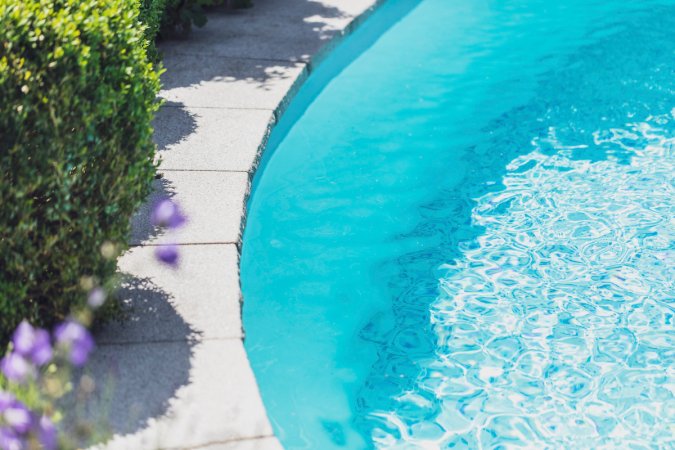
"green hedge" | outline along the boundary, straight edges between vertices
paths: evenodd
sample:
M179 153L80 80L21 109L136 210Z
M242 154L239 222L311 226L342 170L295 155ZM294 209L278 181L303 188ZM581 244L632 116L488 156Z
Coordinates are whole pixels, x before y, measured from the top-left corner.
M145 28L144 35L148 45L148 56L153 61L158 61L159 57L155 45L155 41L160 32L162 24L167 7L167 3L174 0L140 0L140 10L139 19Z
M167 1L171 2L172 0L140 0L140 10L139 19L146 27L145 36L148 41L153 41L159 33L165 11L167 7Z
M143 27L139 27L138 4L129 0L0 0L0 191L0 340L23 318L42 325L61 318L84 300L81 282L83 276L106 280L115 272L115 258L104 258L100 249L109 241L123 249L128 238L130 217L147 195L155 172L151 122L157 107L158 75L146 55Z

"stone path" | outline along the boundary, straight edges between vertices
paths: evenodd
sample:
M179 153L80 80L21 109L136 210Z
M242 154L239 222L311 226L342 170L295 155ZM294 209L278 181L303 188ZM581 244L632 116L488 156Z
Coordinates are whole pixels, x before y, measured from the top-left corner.
M143 208L134 221L133 248L120 259L120 270L129 277L122 293L134 309L130 322L109 325L97 334L99 347L91 366L101 389L106 392L94 409L106 411L116 433L107 449L175 449L198 448L227 450L280 449L268 420L243 346L238 268L238 253L245 202L253 172L271 126L284 108L289 96L310 71L310 57L323 49L332 37L342 34L355 19L373 7L375 0L255 0L254 8L231 12L214 10L205 29L196 29L188 40L163 44L165 67L161 96L167 100L156 119L156 138L162 159L155 195L169 195L179 202L189 217L189 223L173 240L180 245L182 262L178 271L159 266L153 259L154 247L168 241L148 223L148 207Z

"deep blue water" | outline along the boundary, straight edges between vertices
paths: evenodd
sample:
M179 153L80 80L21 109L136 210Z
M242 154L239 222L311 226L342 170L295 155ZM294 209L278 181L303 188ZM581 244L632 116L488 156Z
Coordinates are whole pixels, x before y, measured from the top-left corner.
M675 448L675 243L675 1L390 0L320 64L274 131L250 201L241 262L246 347L276 434L287 449L440 448Z

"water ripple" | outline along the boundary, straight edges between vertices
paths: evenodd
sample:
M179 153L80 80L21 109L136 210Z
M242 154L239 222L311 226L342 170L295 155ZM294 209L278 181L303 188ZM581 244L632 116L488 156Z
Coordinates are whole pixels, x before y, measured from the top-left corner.
M608 159L596 161L573 158L573 153L584 146L565 145L552 127L544 138L533 139L534 150L509 162L502 189L477 197L471 220L485 231L453 263L442 266L441 295L431 305L431 321L436 338L434 357L423 363L413 386L398 397L395 411L376 411L370 415L381 424L372 432L376 445L385 448L655 448L671 448L674 444L675 393L674 270L675 164L673 128L673 113L650 118L644 122L593 132L594 144L608 150ZM399 347L419 339L413 331L401 331Z

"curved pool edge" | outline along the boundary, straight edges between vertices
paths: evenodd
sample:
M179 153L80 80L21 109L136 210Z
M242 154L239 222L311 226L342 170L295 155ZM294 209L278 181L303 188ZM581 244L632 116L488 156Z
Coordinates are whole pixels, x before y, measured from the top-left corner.
M304 60L302 69L277 105L272 111L272 115L265 128L259 131L259 145L247 173L248 177L246 189L243 200L243 209L241 213L238 238L236 242L237 254L237 278L239 285L240 304L239 309L241 319L242 341L246 340L246 333L243 321L243 305L245 300L241 291L240 266L244 232L248 215L248 205L254 191L254 181L264 170L266 160L273 154L276 143L272 144L270 138L283 121L294 122L292 107L295 103L299 111L304 110L308 102L296 102L298 93L302 90L310 76L332 52L387 0L344 0L335 2L338 8L361 8L360 12L352 15L346 14L347 19L343 26L339 26L334 29L335 34L329 39L324 41L317 51ZM262 436L258 439L241 441L241 445L234 445L231 449L247 449L274 450L284 448L275 436ZM257 388L257 382L246 353L249 370L253 377L253 382ZM261 401L260 393L258 388L254 401ZM250 130L241 130L241 134ZM301 26L296 31L300 34ZM316 35L317 40L321 40L320 36ZM330 81L329 77L323 84ZM269 422L269 417L263 418ZM270 16L270 22L274 17ZM311 7L306 8L311 11Z
M242 290L241 265L245 232L251 205L259 179L264 174L267 163L275 153L277 148L288 132L326 86L348 66L376 43L378 39L416 8L423 0L408 0L397 2L386 0L343 1L341 7L347 7L351 4L360 4L365 6L361 12L350 17L343 27L334 30L336 34L324 42L314 54L303 61L304 66L275 108L271 117L263 133L248 174L248 182L244 200L244 209L241 219L238 239L236 244L238 252L239 284L241 295L241 317L244 346L257 386L257 375L253 369L246 345L247 334L243 308L246 301ZM276 435L278 431L273 418L268 415L267 404L258 384L258 391L275 434L275 442L283 448ZM357 38L349 39L356 34Z
M288 130L320 91L333 78L347 65L374 43L380 33L393 24L389 21L385 27L374 31L370 37L361 42L338 64L333 64L339 69L326 68L323 62L351 35L374 13L389 0L346 0L340 3L342 7L361 4L366 6L361 12L351 17L344 27L335 29L336 34L324 42L315 54L303 61L304 66L302 70L285 94L283 98L273 110L273 114L262 136L251 167L248 172L249 176L248 188L244 198L244 209L240 226L240 234L237 244L240 254L246 222L248 215L248 206L255 190L255 181L264 171L265 165ZM307 82L319 68L328 69L312 87L303 92L308 87ZM410 9L414 8L421 0L410 0ZM285 128L280 134L278 128ZM304 94L300 99L299 94Z
M290 339L281 342L282 345L278 345L276 349L277 353L269 352L267 354L257 353L254 348L257 344L262 348L264 343L255 341L275 341L275 333L266 334L262 328L256 325L256 314L263 318L266 314L266 310L271 311L270 317L277 316L281 316L279 322L302 324L310 323L311 317L309 320L304 316L298 316L296 320L292 317L289 319L284 317L278 313L285 312L291 303L286 301L283 295L282 300L275 308L272 304L282 291L273 289L268 292L269 295L260 297L250 290L251 286L256 285L251 280L247 273L254 274L261 274L260 285L266 285L261 278L275 273L275 269L279 267L283 267L287 261L293 261L293 255L283 255L287 258L280 257L272 260L272 263L267 265L253 266L256 270L247 269L249 266L248 261L255 259L256 255L260 255L264 261L264 251L261 253L262 247L271 243L279 242L271 239L283 234L278 232L277 236L254 232L258 227L258 213L261 211L274 211L278 209L275 205L285 205L302 204L302 195L293 196L297 192L292 192L285 197L275 198L272 195L273 200L267 202L264 207L259 206L264 203L257 200L265 198L265 181L271 187L271 191L275 192L275 188L281 190L281 186L285 184L281 177L274 177L275 168L278 162L283 159L282 152L288 148L283 148L285 144L281 146L278 157L275 156L272 162L269 166L265 167L265 158L269 158L275 151L273 140L265 148L266 152L258 159L261 169L257 174L264 174L264 177L258 178L258 186L254 180L251 205L249 205L250 213L248 227L244 235L243 252L241 268L243 274L241 281L244 294L247 298L247 302L244 311L244 317L246 328L249 333L249 338L247 342L247 349L251 360L252 366L257 372L260 384L261 392L265 397L266 403L268 407L268 413L272 420L280 420L284 417L294 416L295 409L294 408L295 402L291 395L283 401L277 403L281 405L292 405L284 411L279 409L275 410L274 402L269 399L274 397L275 389L277 393L290 392L296 392L292 389L282 389L287 386L280 384L269 383L265 376L264 371L259 368L268 361L272 361L276 358L280 361L287 360L281 356L286 348L292 348L293 335ZM306 137L311 133L304 134L297 127L289 136L289 138L295 134L297 138L289 146L299 150L295 153L297 164L290 164L284 167L286 171L280 171L282 176L287 180L293 180L296 176L300 178L299 173L302 173L307 159L305 155L311 155L314 151L326 146L324 141L325 135L317 132L318 138L312 141ZM293 221L289 227L285 229L282 224L283 220L267 220L268 229L281 230L288 232L289 230L300 229L308 223L313 223L316 227L317 222L312 222L309 217L301 218ZM273 374L271 378L292 380L288 385L293 383L301 387L298 391L305 388L309 383L297 382L303 378L291 376L296 372L287 371L287 376L280 376L279 372ZM302 307L307 304L306 299L308 295L312 296L312 290L316 288L312 284L307 290L303 291L298 290L295 297L296 303ZM291 240L284 243L287 248L295 249L302 246L304 236L299 234L295 241ZM340 128L339 132L333 133L338 137L335 139L342 139L347 134L351 132L348 129ZM307 404L314 405L314 399L318 392L325 392L325 387L321 385L321 391L315 388L313 398L308 398ZM290 442L286 441L284 435L286 434L283 428L279 429L275 428L282 442L287 443L292 446ZM294 279L293 271L287 271L280 276L289 279ZM324 119L329 115L325 114L319 117L320 120L315 120L313 124L329 122ZM350 166L343 171L346 175L344 179L351 177L353 173ZM330 168L333 166L322 158L315 157L316 160ZM315 192L307 187L310 183L305 184L298 183L299 188L311 192ZM305 353L306 347L298 346L296 353L300 354ZM279 331L274 328L269 326L273 321L261 322L272 330ZM328 108L329 114L338 115L335 108ZM251 236L261 236L253 246ZM310 109L309 117L312 111L321 101L317 101ZM354 106L350 104L344 110L349 117L348 111ZM281 217L270 214L266 218L276 219ZM312 145L303 146L302 142L311 142ZM308 363L312 364L315 362L311 358L307 358ZM332 83L326 91L327 92L334 88ZM269 302L258 301L261 298L266 298ZM312 179L323 180L324 178L316 176ZM252 306L261 309L252 312ZM342 99L350 99L350 97L342 95ZM284 109L285 113L288 118L288 109ZM314 255L309 255L316 258L319 252ZM300 364L296 364L296 367L304 367ZM310 210L308 216L315 212ZM310 377L304 379L309 382ZM304 447L298 446L298 448L306 448L306 444ZM307 119L301 117L300 121ZM307 83L304 79L302 84ZM301 444L308 442L304 440ZM278 208L280 210L286 209L284 208ZM294 421L292 419L286 423ZM303 433L303 437L308 435ZM300 338L296 341L302 341ZM282 116L281 121L285 118ZM299 196L300 200L296 201ZM362 199L358 198L357 202ZM313 373L315 380L315 373Z

